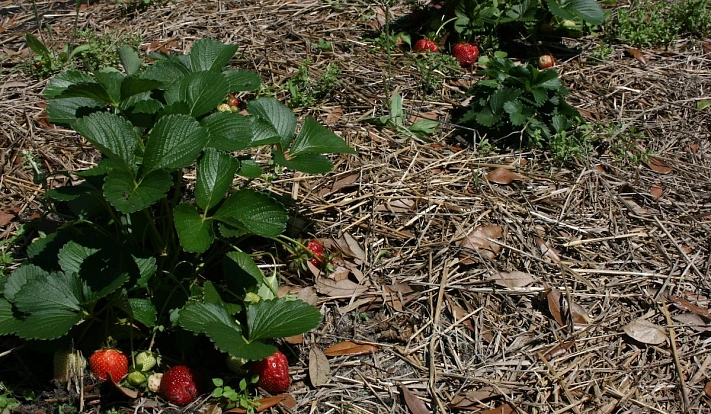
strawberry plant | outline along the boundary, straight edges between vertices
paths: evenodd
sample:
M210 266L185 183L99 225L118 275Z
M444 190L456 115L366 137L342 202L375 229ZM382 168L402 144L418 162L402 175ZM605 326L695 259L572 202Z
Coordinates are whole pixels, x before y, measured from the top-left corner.
M226 67L238 47L206 39L196 41L187 55L154 54L152 63L145 64L131 47L120 48L121 69L108 68L89 73L70 69L52 78L44 92L50 122L69 126L102 153L100 162L88 170L75 172L69 185L45 191L48 213L62 220L58 231L38 238L26 250L28 260L8 276L0 278L0 335L12 335L44 344L49 351L73 343L86 353L97 349L110 337L123 342L138 338L151 339L164 355L168 350L187 353L188 345L201 343L191 338L208 338L220 351L249 360L261 360L277 350L269 340L305 332L320 324L320 311L302 301L276 297L277 274L266 276L250 255L253 245L272 246L285 229L289 213L261 177L287 168L313 174L331 171L332 165L326 153L355 153L342 139L309 116L297 132L298 120L292 111L274 98L255 98L246 104L247 115L215 109L232 94L258 90L261 81L256 73Z
M506 1L494 0L444 0L431 2L427 12L430 30L441 25L443 21L451 21L447 29L462 41L477 38L484 48L500 48L502 38L521 32L537 33L542 26L550 27L550 31L558 29L565 33L572 31L581 31L584 24L599 25L604 22L604 12L595 0L510 0Z
M541 70L530 64L517 65L511 59L501 57L479 61L486 66L480 73L486 77L476 83L467 93L473 97L466 112L459 122L473 127L490 139L513 138L523 146L542 147L550 147L553 142L559 143L572 136L582 120L577 110L565 102L564 98L568 92L554 69Z

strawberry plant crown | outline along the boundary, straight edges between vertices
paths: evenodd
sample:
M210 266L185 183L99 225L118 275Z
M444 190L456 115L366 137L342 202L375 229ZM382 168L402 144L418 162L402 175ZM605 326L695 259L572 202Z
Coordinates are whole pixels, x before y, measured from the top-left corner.
M258 361L276 350L264 340L303 333L320 324L320 311L302 301L276 297L276 276L266 277L243 246L246 238L274 239L286 229L288 211L271 193L254 185L255 179L280 167L314 174L331 171L333 165L325 154L356 152L339 137L309 116L297 131L298 120L292 111L273 98L257 98L247 104L247 115L215 110L232 93L257 90L261 81L256 73L226 67L238 47L206 39L196 41L186 55L153 54L154 61L146 66L132 48L120 48L122 71L112 67L92 73L70 70L53 77L44 92L50 122L69 126L100 151L103 159L89 170L74 173L79 179L70 185L45 191L49 211L64 218L58 231L35 240L27 250L28 261L0 282L0 335L15 335L28 340L44 340L49 344L74 339L79 346L93 350L108 337L137 337L176 332L206 335L219 349L234 356ZM271 161L259 163L249 152L254 148L268 148ZM187 167L195 171L194 191L188 191L183 172Z
M478 82L467 92L472 98L467 111L458 122L472 127L489 136L489 139L500 139L513 136L524 146L548 148L559 139L573 134L576 127L583 122L579 112L563 99L569 92L554 69L541 70L530 64L517 64L509 58L501 57L480 59L480 63L486 67L479 72L486 77Z

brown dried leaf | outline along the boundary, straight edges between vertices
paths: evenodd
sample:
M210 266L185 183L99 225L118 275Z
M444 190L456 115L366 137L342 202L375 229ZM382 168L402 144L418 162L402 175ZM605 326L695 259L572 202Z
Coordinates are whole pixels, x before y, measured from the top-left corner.
M0 226L4 226L11 222L16 216L16 215L10 212L0 212Z
M323 353L327 356L334 357L332 356L353 355L365 355L374 353L378 351L378 347L374 345L370 344L360 344L350 341L344 341L331 346L324 350Z
M288 343L294 345L303 344L304 340L304 334L301 334L293 336L285 337L284 336L283 340Z
M107 372L108 376L107 374L108 379L118 391L120 393L126 397L130 399L135 399L139 396L137 391L130 388L126 387L120 385L112 379L110 373Z
M406 404L410 410L412 414L430 414L433 412L428 409L425 403L411 392L407 387L401 385L401 391Z
M319 348L312 348L309 353L309 377L311 382L314 387L318 387L327 383L331 373L330 365L326 356Z
M561 258L558 253L555 249L547 245L543 239L536 237L535 241L544 257L550 260L555 263L561 262Z
M647 65L647 61L642 52L637 49L633 48L629 48L625 50L626 53L639 61L644 65Z
M623 331L630 337L635 340L644 344L659 345L663 343L667 340L667 334L663 328L644 319L637 319L632 321L623 327Z
M333 298L348 298L362 294L368 290L368 287L360 285L348 279L344 279L338 281L322 277L316 278L316 290L321 294Z
M668 174L674 170L666 164L665 161L658 157L653 156L649 156L647 162L645 163L651 170L660 174Z
M361 174L357 173L353 173L338 178L331 183L331 184L324 187L319 190L318 193L321 197L329 194L335 193L343 189L349 188L355 186Z
M493 260L501 250L501 246L488 240L489 239L498 239L502 237L503 233L503 227L496 225L489 225L487 226L478 226L471 230L465 237L458 241L458 245L466 249L470 249L475 251L482 256ZM460 253L460 259L462 263L467 264L477 263L477 256L470 253L465 250Z
M566 326L570 317L574 324L579 324L581 325L590 323L591 319L586 310L581 306L575 303L569 306L566 296L562 294L557 288L551 288L547 295L547 300L549 307L549 311L556 321L561 326Z
M711 381L707 382L704 388L704 393L705 393L707 397L711 398Z
M471 318L464 319L469 313L462 307L456 304L451 301L448 301L451 309L452 315L456 321L461 321L462 324L470 330L474 332L474 327L470 319Z
M549 361L552 359L566 354L568 350L573 346L575 342L571 340L557 345L546 353L544 356L545 359Z
M376 205L375 211L382 212L402 213L411 211L415 206L416 204L414 200L406 198L397 198L393 199L389 199L384 203Z
M515 411L513 407L512 407L508 404L504 404L497 407L487 410L481 412L478 414L510 414L515 413Z
M689 311L702 317L711 322L711 313L706 309L700 307L681 297L668 295L667 298L674 306L681 310Z
M532 275L525 272L517 271L511 272L498 272L494 275L491 276L489 280L493 281L494 283L498 285L506 288L513 289L527 286L535 281Z
M285 406L289 397L294 398L287 394L274 395L276 396L266 397L258 400L259 406L254 409L255 412L262 412L267 410L275 406L280 403L285 402ZM247 414L246 410L240 407L236 407L231 409L223 412L228 413Z
M708 321L703 318L695 313L688 312L672 316L672 319L677 322L681 324L686 325L696 332L711 332L711 326Z
M329 111L325 119L325 123L327 124L331 124L335 123L340 120L343 114L343 108L340 106L335 106Z
M513 388L506 386L499 386L495 387L490 385L485 385L476 390L472 390L463 395L459 394L455 395L452 400L448 405L450 408L454 408L462 410L473 410L481 407L483 403L492 399L499 398L504 395L512 392Z
M526 178L521 175L516 173L511 170L504 167L499 167L494 170L488 173L485 177L487 181L492 182L498 184L507 185L516 180L522 180Z
M663 188L661 184L662 183L653 183L650 189L650 193L655 199L659 199L663 194L664 189Z

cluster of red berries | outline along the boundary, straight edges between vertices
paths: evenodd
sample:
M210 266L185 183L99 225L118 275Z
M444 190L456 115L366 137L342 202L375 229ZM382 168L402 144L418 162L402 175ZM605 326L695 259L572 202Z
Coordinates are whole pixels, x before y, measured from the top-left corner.
M474 65L479 56L479 47L473 44L465 42L456 43L452 48L452 54L463 68L468 68ZM432 52L436 54L439 50L438 46L434 41L424 38L417 41L414 47L414 51L420 53Z
M184 406L196 400L200 394L206 392L206 383L202 374L196 369L183 365L174 365L162 374L152 374L148 381L148 389L160 395L173 404ZM136 368L129 373L129 360L127 355L119 350L108 348L95 351L89 359L89 367L94 376L103 381L110 380L117 383L125 379L130 384L135 385L130 377L133 373L151 370L155 364L155 357L145 351L136 355ZM273 355L252 364L249 374L259 376L257 385L268 392L276 394L286 392L291 383L288 360L282 352L276 351ZM156 382L151 382L152 377L156 377ZM149 355L152 360L146 359L145 355Z

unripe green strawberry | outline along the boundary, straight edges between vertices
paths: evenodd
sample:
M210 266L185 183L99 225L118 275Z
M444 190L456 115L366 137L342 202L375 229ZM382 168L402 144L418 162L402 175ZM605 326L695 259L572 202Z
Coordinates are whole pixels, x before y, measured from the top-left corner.
M133 371L128 374L127 379L129 383L130 384L137 387L146 382L146 377L142 372L138 371Z
M229 370L237 374L242 374L247 372L245 365L248 361L246 359L232 356L233 355L228 355L226 359L226 363Z
M156 358L151 351L142 351L135 356L135 363L136 369L144 372L149 371L154 368L157 362Z

